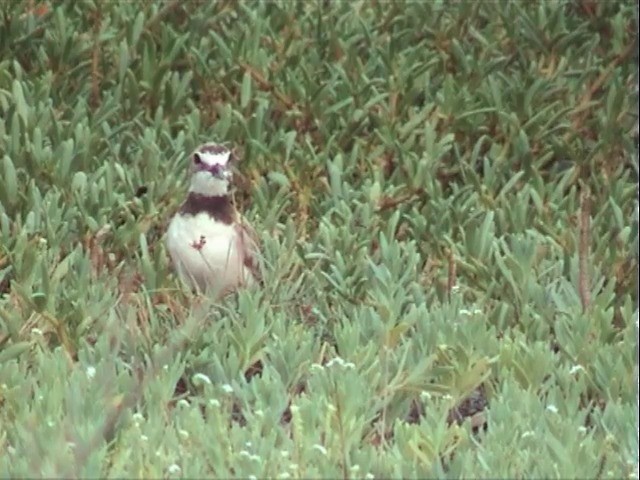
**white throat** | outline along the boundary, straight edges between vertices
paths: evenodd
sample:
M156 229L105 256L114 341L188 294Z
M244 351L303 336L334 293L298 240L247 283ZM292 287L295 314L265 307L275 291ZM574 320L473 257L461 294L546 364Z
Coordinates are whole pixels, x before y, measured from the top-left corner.
M205 171L200 171L192 174L189 192L190 192L206 196L224 196L229 194L229 180L225 178L218 178Z

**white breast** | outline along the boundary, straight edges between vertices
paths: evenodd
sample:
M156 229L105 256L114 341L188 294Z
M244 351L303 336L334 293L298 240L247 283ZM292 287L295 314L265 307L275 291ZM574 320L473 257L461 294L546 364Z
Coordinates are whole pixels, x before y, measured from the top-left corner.
M226 225L213 219L207 213L200 213L193 216L178 214L172 219L167 232L166 244L174 265L180 277L193 288L198 288L202 291L214 291L218 293L223 293L236 288L247 281L250 275L244 264L244 256L237 232L233 225Z

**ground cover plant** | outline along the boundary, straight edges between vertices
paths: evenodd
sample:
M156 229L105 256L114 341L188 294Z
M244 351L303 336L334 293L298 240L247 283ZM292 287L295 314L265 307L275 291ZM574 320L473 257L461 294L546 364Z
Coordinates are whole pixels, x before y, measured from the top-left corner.
M0 474L4 477L432 478L437 477L637 478L637 361L638 167L636 7L634 2L552 1L537 2L223 1L114 2L33 0L0 4ZM213 302L185 291L173 275L162 238L168 221L184 197L187 157L195 146L211 139L237 147L242 159L235 200L259 233L265 265L265 287Z

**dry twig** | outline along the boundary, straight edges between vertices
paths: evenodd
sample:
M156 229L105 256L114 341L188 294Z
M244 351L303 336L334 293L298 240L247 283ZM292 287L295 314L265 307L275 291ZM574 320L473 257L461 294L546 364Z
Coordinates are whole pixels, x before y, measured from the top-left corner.
M580 210L579 233L579 248L578 252L579 258L579 292L582 305L584 312L589 308L590 300L588 266L589 247L590 219L590 195L588 189L584 189L580 197Z
M451 298L451 293L456 284L456 267L455 258L452 250L449 250L448 255L448 268L447 289L447 293L449 298Z

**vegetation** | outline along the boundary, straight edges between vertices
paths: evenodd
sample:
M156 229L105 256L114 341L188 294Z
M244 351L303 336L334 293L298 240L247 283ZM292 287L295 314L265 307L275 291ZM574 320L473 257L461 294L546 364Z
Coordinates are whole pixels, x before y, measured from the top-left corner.
M1 477L160 477L343 478L438 477L637 478L637 380L638 152L636 8L635 1L355 2L55 1L2 2L0 24L0 470ZM217 303L184 290L173 274L161 236L185 194L187 156L200 142L224 141L242 153L236 200L261 237L267 283L262 291L241 291Z

